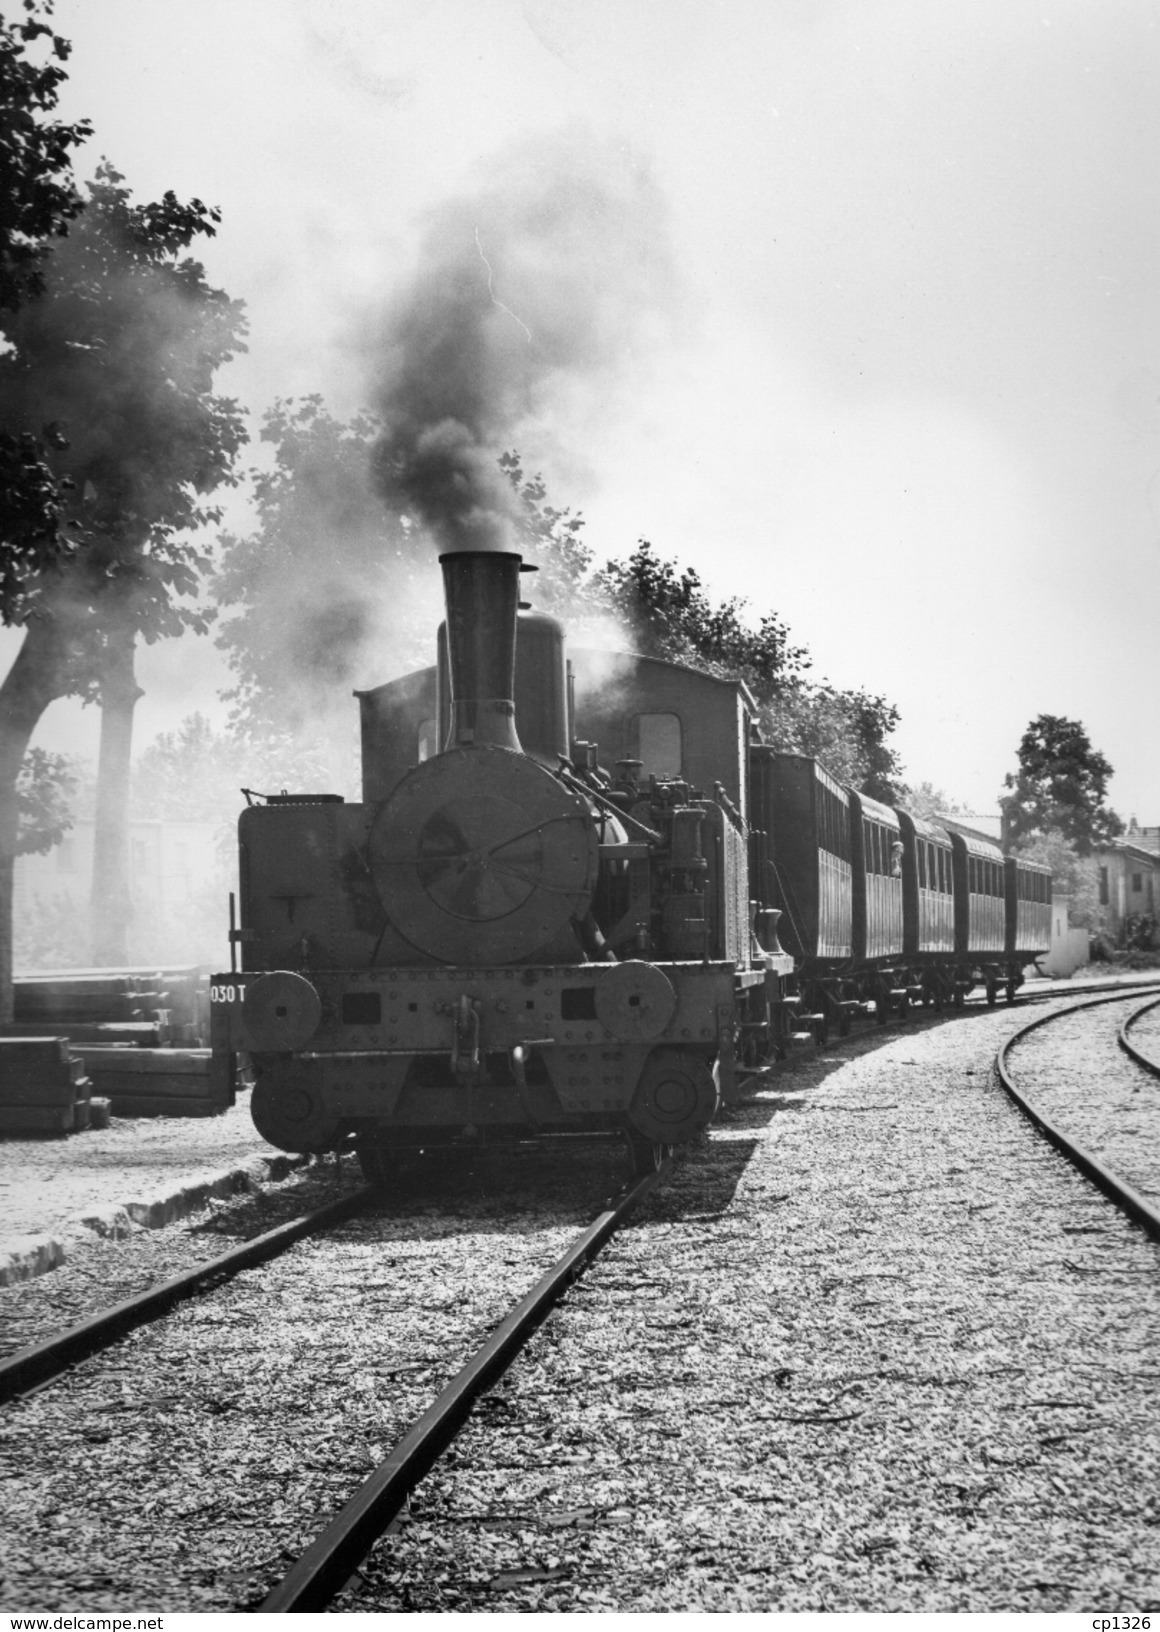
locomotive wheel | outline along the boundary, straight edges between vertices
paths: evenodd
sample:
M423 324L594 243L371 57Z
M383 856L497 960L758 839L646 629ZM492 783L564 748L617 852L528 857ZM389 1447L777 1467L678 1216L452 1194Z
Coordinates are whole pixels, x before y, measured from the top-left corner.
M671 1157L674 1149L674 1145L652 1141L630 1128L624 1131L629 1152L631 1174L635 1178L644 1177L653 1172L658 1171L665 1161Z
M629 1119L633 1131L648 1141L660 1144L684 1143L691 1139L707 1125L717 1111L720 1097L718 1085L708 1064L701 1056L676 1047L663 1046L653 1050L648 1057L637 1085L629 1111Z
M308 1081L305 1072L291 1068L273 1085L268 1074L260 1074L251 1095L251 1114L255 1127L264 1140L280 1149L296 1153L320 1153L334 1147L341 1123L335 1114L325 1109L316 1090Z

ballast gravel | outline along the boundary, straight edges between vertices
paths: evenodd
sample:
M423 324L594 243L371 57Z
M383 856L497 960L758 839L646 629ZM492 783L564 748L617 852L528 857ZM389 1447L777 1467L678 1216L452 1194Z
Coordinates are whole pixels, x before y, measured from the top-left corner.
M800 1061L683 1160L634 1226L617 1236L414 1497L407 1522L381 1541L338 1610L1065 1611L1140 1613L1160 1606L1160 1251L1046 1145L1005 1096L991 1072L995 1048L1027 1015L985 1012Z

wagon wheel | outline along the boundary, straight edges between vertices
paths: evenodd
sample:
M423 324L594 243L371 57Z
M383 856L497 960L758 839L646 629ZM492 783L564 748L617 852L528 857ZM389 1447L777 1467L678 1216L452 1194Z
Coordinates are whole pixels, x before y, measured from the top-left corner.
M986 985L986 999L988 1006L992 1007L996 1005L998 988L998 983L996 979L992 978L988 978Z

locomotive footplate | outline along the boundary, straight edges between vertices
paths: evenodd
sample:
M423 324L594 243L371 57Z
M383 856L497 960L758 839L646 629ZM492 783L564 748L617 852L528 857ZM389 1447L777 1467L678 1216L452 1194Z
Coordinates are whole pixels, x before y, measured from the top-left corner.
M414 1120L543 1123L559 1115L586 1120L625 1113L655 1051L681 1052L711 1068L716 1059L731 1072L737 975L731 963L651 963L631 959L621 963L483 968L274 971L219 975L211 982L211 1034L215 1056L244 1051L254 1056L264 1103L275 1104L283 1093L312 1101L316 1121L365 1117L404 1123ZM699 1078L693 1099L705 1091Z

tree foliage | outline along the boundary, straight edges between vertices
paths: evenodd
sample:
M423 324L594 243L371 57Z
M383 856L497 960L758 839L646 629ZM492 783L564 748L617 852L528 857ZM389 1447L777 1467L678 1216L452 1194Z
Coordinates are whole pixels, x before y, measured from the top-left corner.
M73 826L75 796L78 783L78 776L72 760L67 756L32 747L26 755L16 785L18 824L16 854L48 853Z
M58 486L64 477L71 485L63 518L71 530L51 563L44 560L32 520L8 516L0 618L24 626L32 615L57 622L68 644L71 672L61 677L65 690L92 694L110 623L142 633L149 640L207 626L206 611L181 599L193 595L208 560L190 536L221 515L201 500L217 487L234 482L233 462L246 434L238 404L212 394L214 371L243 347L245 324L241 306L207 283L202 265L182 253L198 235L213 236L218 214L196 199L185 205L168 192L160 202L134 205L118 171L101 165L81 216L44 262L42 292L1 323L11 350L0 359L4 428L33 457L27 440L37 426L53 426L54 446L42 462Z
M55 110L71 47L51 26L52 0L23 0L23 19L0 18L0 310L13 310L43 290L42 265L50 240L64 235L83 206L71 172L72 151L92 133L88 120L67 123L49 117ZM37 58L47 47L47 61Z
M225 535L212 593L224 613L216 643L225 652L236 681L228 693L233 731L262 750L282 744L283 781L302 786L293 766L305 749L331 762L330 781L353 782L357 734L349 695L354 686L374 684L430 662L440 601L433 553L407 515L391 509L373 484L370 460L380 429L374 417L360 413L347 424L332 416L318 396L279 401L266 413L260 437L273 448L273 467L250 471L258 519L247 536Z
M71 152L91 134L88 120L65 123L52 118L71 46L50 26L51 0L23 0L23 20L0 19L0 314L13 312L44 290L43 264L54 240L63 236L84 205L71 172ZM63 513L71 483L53 472L49 454L65 445L58 426L45 421L9 426L0 415L0 610L12 603L20 581L27 573L53 564L69 548Z
M230 731L217 731L206 717L196 712L184 718L174 731L160 733L138 758L133 771L132 808L135 819L234 822L245 803L245 789L265 793L281 791L285 787L287 762L293 766L295 789L315 786L325 778L326 766L321 756L303 758L300 749L287 761L281 738L275 733L266 744Z
M893 799L901 767L886 740L898 721L897 711L883 698L861 690L845 691L807 679L811 663L807 650L793 643L787 626L773 613L765 613L753 627L746 619L747 601L736 596L714 604L696 571L659 558L648 541L642 540L628 560L609 562L596 576L594 587L624 623L637 650L647 655L693 665L722 677L738 677L747 684L759 706L761 724L767 739L780 749L819 757L834 775L876 798Z
M942 815L968 819L971 807L935 786L928 780L914 784L903 784L899 789L899 801L906 810L923 820L936 821Z
M1009 816L1009 830L1012 840L1056 830L1072 843L1082 858L1123 831L1123 822L1106 803L1106 791L1113 769L1105 757L1093 748L1081 722L1042 713L1027 726L1018 749L1019 771L1005 776L1005 786L1012 791L1005 801Z

